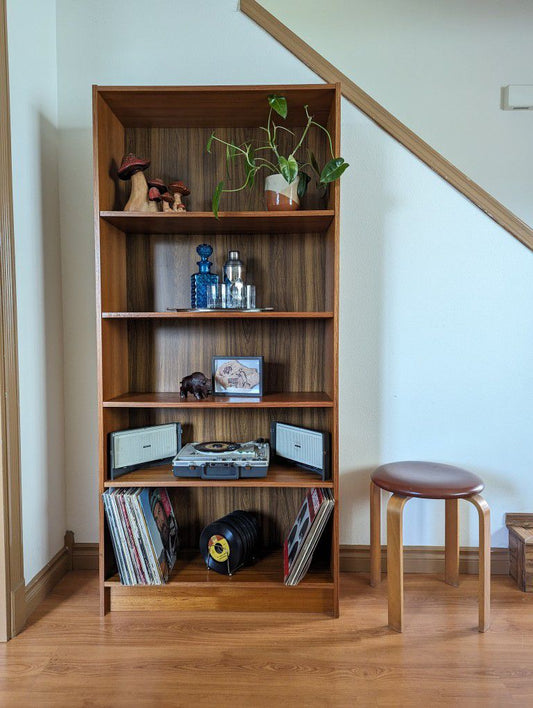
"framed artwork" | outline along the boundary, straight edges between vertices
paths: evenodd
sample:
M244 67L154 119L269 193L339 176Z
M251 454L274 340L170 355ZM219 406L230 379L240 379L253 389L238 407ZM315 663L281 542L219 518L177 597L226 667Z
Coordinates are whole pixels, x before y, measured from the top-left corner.
M212 359L213 395L242 396L263 396L263 356L249 357L224 357L216 356Z

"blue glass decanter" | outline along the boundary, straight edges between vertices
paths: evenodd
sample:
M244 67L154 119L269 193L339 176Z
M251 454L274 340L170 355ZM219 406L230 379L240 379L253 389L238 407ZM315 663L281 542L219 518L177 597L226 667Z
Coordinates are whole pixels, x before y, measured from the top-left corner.
M210 271L213 264L208 260L214 249L208 244L202 244L195 248L201 259L197 264L199 267L199 272L191 275L191 307L195 309L207 307L207 285L218 284L219 280L218 274L212 273Z

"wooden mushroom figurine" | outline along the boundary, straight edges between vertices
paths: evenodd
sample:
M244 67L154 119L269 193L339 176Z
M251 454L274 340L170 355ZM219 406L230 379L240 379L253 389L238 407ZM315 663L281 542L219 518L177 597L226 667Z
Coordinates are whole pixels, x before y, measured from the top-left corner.
M167 187L164 183L160 178L147 179L147 183L149 188L149 193L148 197L153 211L159 211L159 206L162 202L161 195L167 191Z
M174 197L171 193L167 191L161 195L162 203L162 208L163 212L172 213L172 205L174 201Z
M150 160L144 160L136 156L132 153L129 153L123 157L121 165L118 171L118 177L123 180L131 180L131 191L129 199L124 208L124 211L137 211L144 212L153 211L153 207L148 199L148 187L144 172L150 164Z
M174 197L174 202L172 207L173 211L178 212L182 212L186 211L186 208L182 201L181 197L190 195L190 191L186 185L181 181L176 181L169 184L169 190L173 193Z
M161 195L159 191L156 187L151 187L149 190L148 197L151 205L153 205L151 211L159 211L158 206L162 200L161 199Z

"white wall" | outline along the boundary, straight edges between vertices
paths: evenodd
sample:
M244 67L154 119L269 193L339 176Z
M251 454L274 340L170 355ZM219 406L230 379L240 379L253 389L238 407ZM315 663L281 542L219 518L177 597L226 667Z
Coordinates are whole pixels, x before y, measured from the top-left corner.
M15 248L17 292L22 482L24 565L26 583L62 548L66 527L64 459L63 396L63 343L57 162L57 95L56 0L8 0L7 11L10 85Z
M530 39L533 26L533 3L521 0L375 0L293 0L261 0L261 4L439 152L526 222L533 226L533 142L531 138L533 111L501 111L500 106L500 88L509 84L533 84L533 44Z
M507 511L532 510L533 496L530 481L533 382L529 357L533 344L533 255L347 103L343 102L343 156L353 165L343 178L342 195L341 417L342 543L368 543L368 471L382 461L405 458L432 459L465 466L483 475L494 514L493 545L507 545L502 516ZM58 0L58 66L60 169L61 213L65 350L67 521L81 543L97 540L96 369L94 311L91 124L91 84L171 84L290 83L319 81L311 72L236 9L236 0L204 0L179 13L179 29L174 22L175 2L161 0L155 13L139 0L77 2ZM407 511L406 543L435 545L443 543L441 508L430 502L412 502ZM476 525L473 520L463 528L462 542L474 546Z

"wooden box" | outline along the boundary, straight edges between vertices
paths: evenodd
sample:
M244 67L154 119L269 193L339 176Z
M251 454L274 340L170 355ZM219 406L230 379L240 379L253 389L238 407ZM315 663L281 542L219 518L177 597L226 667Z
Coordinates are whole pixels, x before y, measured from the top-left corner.
M506 514L506 524L509 531L510 575L515 579L520 590L527 592L533 592L533 514Z

